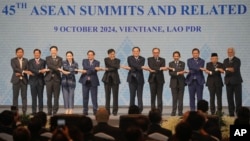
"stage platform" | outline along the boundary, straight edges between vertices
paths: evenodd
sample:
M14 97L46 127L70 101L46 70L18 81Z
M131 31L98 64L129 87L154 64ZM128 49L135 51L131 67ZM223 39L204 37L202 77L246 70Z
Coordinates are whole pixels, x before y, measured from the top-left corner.
M119 113L116 116L112 115L110 115L109 125L110 124L118 127L119 123L119 119L120 115L126 115L128 112L128 106L120 106L118 112ZM172 107L170 106L164 106L163 109L163 120L167 119L171 114ZM82 114L83 112L82 106L75 106L73 114ZM94 117L92 110L93 112L91 105L89 108L89 115L88 115L92 120L94 125L96 124L95 119L95 115ZM144 115L148 115L148 113L150 110L150 106L145 106L143 111L142 114ZM10 106L5 105L1 105L0 108L0 112L2 112L4 110L10 110ZM64 110L63 106L60 106L59 110L57 114L64 114ZM227 107L223 107L223 109L224 115L228 115L228 111ZM31 106L28 106L27 113L27 114L31 114ZM189 110L189 108L188 106L184 106L183 113ZM47 112L47 108L45 105L44 112ZM48 121L50 117L51 116L48 116ZM98 107L104 107L102 105ZM18 108L21 109L21 107Z

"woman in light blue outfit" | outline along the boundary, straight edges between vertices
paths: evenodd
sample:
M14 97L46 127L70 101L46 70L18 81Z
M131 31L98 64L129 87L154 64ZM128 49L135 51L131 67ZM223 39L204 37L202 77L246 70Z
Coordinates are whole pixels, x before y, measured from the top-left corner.
M66 60L63 61L63 68L61 69L62 75L62 89L64 102L65 114L71 114L73 113L74 103L74 93L76 85L75 74L77 74L78 67L78 63L74 61L73 54L73 52L71 51L67 51L66 54Z

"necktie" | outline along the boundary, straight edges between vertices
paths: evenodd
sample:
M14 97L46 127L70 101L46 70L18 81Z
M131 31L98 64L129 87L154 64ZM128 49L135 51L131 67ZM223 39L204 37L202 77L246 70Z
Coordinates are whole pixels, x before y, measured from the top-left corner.
M39 63L39 59L35 59L37 66Z
M20 68L22 69L22 59L19 59Z

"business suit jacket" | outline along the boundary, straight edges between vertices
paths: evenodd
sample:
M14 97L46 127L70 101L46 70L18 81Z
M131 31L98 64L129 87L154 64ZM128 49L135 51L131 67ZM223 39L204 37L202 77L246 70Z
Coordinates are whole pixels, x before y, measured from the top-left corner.
M183 61L179 61L178 63L178 67L175 63L175 61L171 61L173 62L169 62L169 66L170 68L174 68L176 70L172 71L174 70L169 70L169 75L171 76L170 81L170 88L181 88L185 87L185 76L183 75L177 75L177 72L182 71L186 70L185 69L185 63Z
M40 73L39 74L39 70L45 69L46 65L46 64L45 60L40 58L39 60L39 64L37 64L35 59L34 58L30 60L29 61L29 72L30 70L33 74L34 75L30 75L29 78L29 83L30 85L37 84L42 85L46 84L44 82L44 74Z
M105 133L115 138L116 141L120 141L123 140L122 135L122 133L120 129L115 127L113 127L104 122L101 122L99 123L95 126L93 128L93 134L95 134L101 132Z
M54 75L54 80L57 81L61 82L61 75L59 70L57 69L62 67L62 58L58 56L56 56L55 62L52 57L53 56L48 56L47 58L46 56L46 61L47 67L50 71L47 72L45 76L45 82L48 81L50 81L52 79L52 75Z
M218 86L223 86L223 80L222 82L221 72L217 71L214 70L217 68L223 68L223 64L219 62L216 63L216 67L214 66L212 62L210 62L206 64L206 69L212 72L212 74L209 73L207 77L207 79L206 86L211 87L215 86L213 85Z
M150 68L151 69L156 71L154 72L150 72L148 80L149 83L155 83L153 82L157 81L157 83L165 83L163 72L164 71L160 70L160 67L165 67L165 59L160 57L159 57L157 61L154 57L149 57L148 60L148 65Z
M158 124L154 123L153 123L149 126L147 134L148 134L148 135L156 132L157 133L163 134L164 135L170 138L172 136L172 132L170 130L163 128Z
M189 72L186 78L186 84L188 84L188 85L192 83L192 81L196 76L196 79L199 85L203 85L205 83L204 74L203 76L203 71L199 69L202 67L204 67L205 61L203 59L199 58L198 59L196 62L194 59L195 58L191 58L187 60L187 64L189 69Z
M16 56L15 58L12 58L11 61L11 65L13 72L11 80L11 83L16 84L19 82L20 77L18 77L14 74L17 73L23 74L22 75L22 81L25 83L23 84L27 84L28 83L28 79L27 74L21 73L25 70L28 70L28 59L24 58L22 60L22 69L20 66L19 60Z
M128 66L132 69L130 70L129 70L127 78L127 82L131 83L132 82L134 81L133 77L137 80L138 84L144 84L144 80L143 71L141 67L144 66L145 62L145 58L141 56L138 57L138 63L134 56L130 56L127 58Z
M233 67L234 68L234 72L230 72L226 70L224 71L226 72L224 80L225 80L225 84L233 84L231 85L239 84L243 82L241 75L240 69L241 63L240 59L234 56L232 59L232 61L229 61L229 58L225 59L223 63L225 68L229 67Z
M62 64L63 64L62 67L63 65L63 70L68 71L71 73L66 75L64 74L62 74L62 86L68 86L74 88L76 87L76 83L75 74L77 74L77 70L76 72L75 69L78 69L78 63L74 61L71 65L70 65L68 61L64 60Z
M99 67L100 66L100 62L96 60L93 60L93 61L91 65L89 59L83 59L82 63L83 69L87 71L87 73L82 74L79 80L79 82L83 84L84 85L85 85L88 77L90 77L91 85L92 86L99 86L99 80L97 74L97 70L96 72L95 67Z
M118 70L120 67L120 59L114 58L116 59L112 60L111 59L107 57L107 58L104 59L106 69L107 68L109 69L107 70L106 70L102 79L103 82L105 83L109 83L110 79L112 79L112 83L115 84L120 84L120 80L118 72Z

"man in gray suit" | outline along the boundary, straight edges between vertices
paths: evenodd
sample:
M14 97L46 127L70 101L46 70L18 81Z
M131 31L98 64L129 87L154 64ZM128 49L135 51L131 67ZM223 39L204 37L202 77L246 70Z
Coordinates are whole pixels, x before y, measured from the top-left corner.
M184 62L179 60L180 58L180 53L179 51L175 51L174 53L173 51L173 58L174 60L169 63L169 75L171 76L170 81L170 86L172 94L173 101L172 104L172 111L171 116L175 116L176 115L177 105L178 103L178 115L181 116L183 115L183 99L185 84L185 78L184 74L187 72L183 69L185 69L185 64Z
M28 70L28 59L24 58L23 59L24 51L22 48L17 48L16 51L16 57L12 58L11 61L11 65L13 72L11 80L11 82L13 85L13 106L19 107L18 106L18 100L19 92L21 89L22 107L23 114L26 114L27 106L27 87L28 79L27 75L31 75L33 74L29 71Z
M59 97L60 91L61 75L59 69L61 68L62 64L62 58L58 56L57 57L58 48L55 46L51 46L50 48L51 56L46 57L47 70L48 68L49 70L45 76L45 81L47 93L47 99L48 115L52 115L52 111L53 109L53 114L56 114L58 110L59 106ZM52 108L52 95L54 95L54 105L52 110Z

